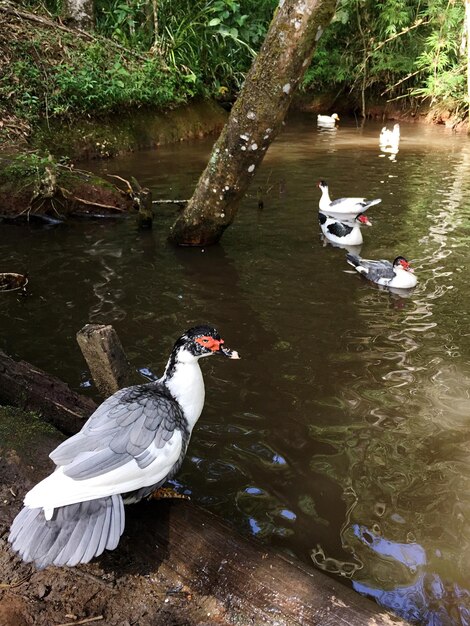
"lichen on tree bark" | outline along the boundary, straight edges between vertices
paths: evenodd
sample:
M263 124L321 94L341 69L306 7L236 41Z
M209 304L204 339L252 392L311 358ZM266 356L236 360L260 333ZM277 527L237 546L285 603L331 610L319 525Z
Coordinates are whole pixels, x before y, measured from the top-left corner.
M240 202L259 166L269 146L278 133L295 91L311 60L315 45L334 13L336 0L281 0L261 49L247 76L241 93L231 112L228 122L214 146L210 159L198 182L192 198L171 229L170 238L175 244L199 246L216 243L235 218Z
M64 16L69 24L85 30L93 30L94 24L94 5L93 0L65 0L64 5Z

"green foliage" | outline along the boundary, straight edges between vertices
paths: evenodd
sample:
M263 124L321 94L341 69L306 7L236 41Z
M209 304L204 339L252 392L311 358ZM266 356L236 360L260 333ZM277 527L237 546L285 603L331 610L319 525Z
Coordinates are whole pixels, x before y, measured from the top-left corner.
M365 87L369 96L379 95L383 91L399 81L405 75L413 71L415 60L419 50L421 38L415 30L409 30L420 16L418 3L413 0L340 0L334 19L326 33L320 41L314 57L314 62L306 75L305 86L322 90L345 88L357 93ZM398 95L401 90L394 90L393 95Z
M421 54L417 57L416 67L422 71L423 79L420 85L415 87L412 94L430 99L432 106L438 109L446 109L453 112L457 117L463 118L468 112L466 64L466 54L462 47L465 12L464 3L446 0L432 0L429 7L429 14L435 28L429 30Z
M63 48L59 51L51 45L50 33L46 43L40 34L30 41L21 40L13 41L11 52L14 60L0 79L0 100L3 96L14 114L29 120L76 114L102 114L142 105L169 108L187 99L189 93L184 88L183 82L177 73L171 73L164 69L158 57L150 56L145 60L139 60L112 47L104 46L100 41L85 45L73 41L69 35L61 35L60 44Z
M22 153L10 161L5 166L0 169L0 184L9 181L19 180L24 181L28 181L41 180L44 176L46 167L55 167L56 165L51 156L47 154L37 152Z
M52 44L40 32L29 42L11 42L16 49L13 61L3 69L0 59L0 97L6 98L17 110L30 117L113 111L136 105L154 105L166 107L197 95L222 95L229 97L237 93L266 33L278 0L95 0L96 32L101 38L96 44L88 45L64 35L60 42L62 63L44 53ZM348 94L358 102L376 99L426 98L436 107L445 107L462 117L467 110L465 50L461 50L465 9L463 0L338 0L335 17L320 40L303 83L304 89L325 93ZM24 6L48 11L53 16L60 15L63 0L23 0ZM106 37L129 51L104 43ZM146 60L136 58L135 52Z
M431 99L433 104L439 103L453 111L462 113L468 106L466 95L466 57L460 49L464 19L464 3L458 0L345 0L340 0L332 23L320 41L314 56L314 60L305 77L304 88L322 91L350 92L359 101L361 93L365 90L369 99L386 95L390 100L417 96Z
M188 90L193 94L217 93L221 90L238 90L264 37L274 9L277 4L276 0L167 0L158 0L155 15L152 4L146 0L97 0L97 24L99 31L124 45L144 50L151 48L162 56L168 67L181 76Z

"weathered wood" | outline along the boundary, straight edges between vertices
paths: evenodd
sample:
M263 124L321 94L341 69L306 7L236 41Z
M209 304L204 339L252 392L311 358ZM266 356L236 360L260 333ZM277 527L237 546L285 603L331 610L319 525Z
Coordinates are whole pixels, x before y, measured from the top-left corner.
M126 529L117 549L104 555L87 565L74 568L49 568L39 572L13 555L6 541L7 530L20 505L25 492L53 466L47 458L50 447L56 445L50 432L34 431L32 445L25 441L29 417L2 415L0 410L0 431L3 427L2 420L13 418L7 429L18 428L18 434L11 432L7 450L4 441L0 442L0 569L2 576L0 587L0 624L47 626L102 616L107 626L134 624L141 626L251 625L278 626L336 626L343 623L352 626L398 626L404 623L353 591L320 572L286 558L252 540L240 537L233 529L196 505L183 501L152 501L126 507ZM21 447L15 450L15 442L21 439Z
M104 397L108 397L121 388L129 385L132 371L119 338L111 325L87 324L77 333L76 338L90 371L97 388Z
M248 74L239 97L232 110L228 121L213 149L209 162L199 180L192 198L183 212L179 215L170 232L170 238L175 244L201 246L217 242L226 228L233 222L240 202L244 194L263 159L267 149L279 131L297 86L310 63L316 43L334 14L336 0L285 0L280 2L263 45Z
M151 229L153 222L152 192L146 188L141 188L138 194L135 198L135 202L138 208L137 222L139 229Z
M18 406L24 409L39 412L44 419L66 434L73 434L81 428L86 420L96 407L92 399L80 395L71 390L68 385L38 368L24 361L17 361L0 351L0 403Z
M189 200L185 199L177 200L166 199L163 199L159 200L153 200L152 203L155 204L161 205L170 204L175 204L179 206L179 207L183 207L187 205L189 201Z

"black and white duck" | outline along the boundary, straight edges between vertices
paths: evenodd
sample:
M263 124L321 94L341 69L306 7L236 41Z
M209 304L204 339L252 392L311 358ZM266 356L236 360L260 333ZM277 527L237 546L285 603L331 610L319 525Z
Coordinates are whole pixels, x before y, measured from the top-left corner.
M175 343L162 377L154 382L121 389L104 401L91 416L79 432L58 446L50 455L56 466L55 471L26 493L23 508L13 522L8 538L13 548L25 562L34 562L39 569L50 565L71 566L87 562L104 551L116 549L124 529L125 519L124 504L136 502L150 495L178 471L183 461L193 428L203 409L205 394L204 382L198 361L202 357L220 355L233 359L239 358L238 353L227 348L216 329L206 324L186 331Z
M322 194L319 203L319 211L331 217L337 218L341 220L348 220L353 221L357 215L364 212L373 206L381 202L381 199L368 200L364 198L354 197L344 197L332 201L330 197L328 184L323 179L317 184Z
M356 215L353 221L341 220L329 216L319 211L318 216L321 230L325 238L329 241L340 246L357 246L363 244L363 238L361 230L361 226L372 226L371 222L363 212Z
M402 256L396 257L393 263L387 260L366 260L357 255L351 254L347 254L347 262L360 274L372 282L383 287L399 289L411 289L415 287L417 283L417 279L407 259Z

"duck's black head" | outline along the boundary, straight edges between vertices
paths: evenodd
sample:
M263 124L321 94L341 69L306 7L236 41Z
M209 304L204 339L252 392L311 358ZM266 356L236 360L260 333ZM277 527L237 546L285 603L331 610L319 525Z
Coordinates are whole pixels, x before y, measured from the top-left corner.
M408 271L413 272L415 271L411 268L410 264L406 258L402 256L397 256L393 262L393 267L395 268L400 267L405 270Z
M215 354L220 354L229 358L239 358L238 353L227 348L223 347L224 341L220 336L219 332L212 326L204 324L205 325L196 326L189 329L175 342L173 353L177 353L183 350L196 358L198 358Z

